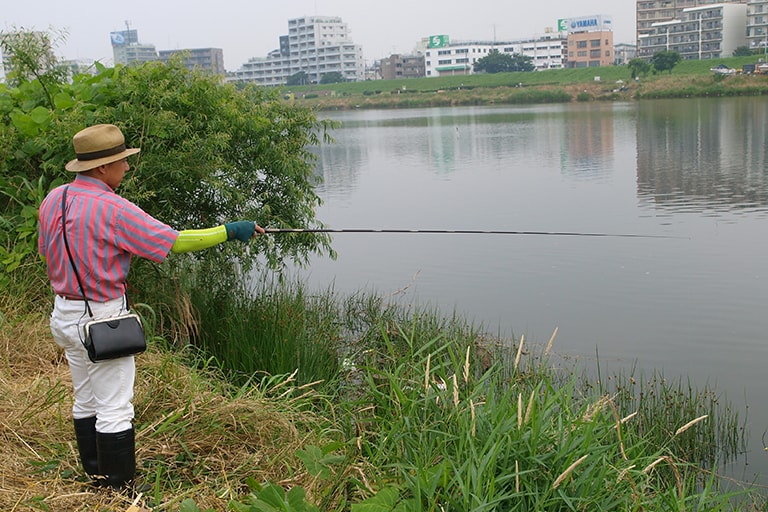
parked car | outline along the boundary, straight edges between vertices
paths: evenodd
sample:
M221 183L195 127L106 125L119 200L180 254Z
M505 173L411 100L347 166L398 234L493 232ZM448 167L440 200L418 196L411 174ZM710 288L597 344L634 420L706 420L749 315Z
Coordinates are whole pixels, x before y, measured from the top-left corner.
M730 68L724 64L719 64L718 66L711 68L710 67L710 71L716 74L720 74L729 75L736 74L737 70L733 68Z

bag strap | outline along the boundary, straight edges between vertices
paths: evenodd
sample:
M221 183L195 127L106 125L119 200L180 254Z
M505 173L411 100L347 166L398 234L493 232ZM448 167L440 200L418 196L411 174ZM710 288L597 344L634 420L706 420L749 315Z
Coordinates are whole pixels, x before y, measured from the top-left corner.
M64 188L62 196L61 209L62 207L62 232L66 250L77 280L88 313L91 318L93 318L93 314L90 307L79 273L77 270L74 259L72 255L68 241L66 229L66 199L68 186Z

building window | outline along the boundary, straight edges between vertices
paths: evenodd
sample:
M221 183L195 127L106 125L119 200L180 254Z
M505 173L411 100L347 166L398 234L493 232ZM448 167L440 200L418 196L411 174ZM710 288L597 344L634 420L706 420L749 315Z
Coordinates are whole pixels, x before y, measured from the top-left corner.
M587 41L585 40L580 40L582 41L577 41L577 48L586 48L587 46Z

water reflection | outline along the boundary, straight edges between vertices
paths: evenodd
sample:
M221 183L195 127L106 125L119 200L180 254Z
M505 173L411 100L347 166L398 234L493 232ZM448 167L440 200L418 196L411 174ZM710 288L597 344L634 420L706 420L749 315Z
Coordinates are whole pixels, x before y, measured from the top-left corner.
M323 180L318 189L322 193L338 194L353 193L362 164L384 157L394 166L400 158L417 159L407 165L420 165L438 174L449 174L489 160L494 160L501 171L521 166L536 168L557 167L563 174L582 179L604 178L606 169L612 168L604 163L613 158L615 149L615 123L628 120L633 111L629 105L601 103L574 107L562 105L508 109L482 108L460 110L447 108L417 109L404 112L393 112L384 119L369 111L334 113L334 119L341 121L341 127L333 132L336 143L323 145L319 152L317 171Z
M638 194L641 200L648 200L657 208L693 212L739 210L745 209L763 211L768 208L768 147L766 143L768 135L768 101L763 98L734 98L726 101L718 99L674 100L638 103L637 150Z
M302 274L312 288L326 289L331 282L340 294L370 289L383 294L408 288L397 300L454 310L490 330L546 342L558 326L557 349L565 354L594 359L597 349L603 362L663 370L669 376L683 375L695 384L714 384L741 407L744 402L760 404L768 394L763 362L768 354L764 308L768 301L767 238L755 235L768 230L768 148L768 98L724 98L710 100L653 101L519 107L479 107L332 113L343 125L332 133L338 143L319 147L317 172L325 180L317 189L324 203L316 212L319 220L334 228L432 228L615 232L675 235L675 240L560 237L496 237L385 235L344 235L333 237L339 260L316 258ZM751 433L752 472L768 474L768 453L762 449L761 434L768 429L768 410L752 406L746 427Z

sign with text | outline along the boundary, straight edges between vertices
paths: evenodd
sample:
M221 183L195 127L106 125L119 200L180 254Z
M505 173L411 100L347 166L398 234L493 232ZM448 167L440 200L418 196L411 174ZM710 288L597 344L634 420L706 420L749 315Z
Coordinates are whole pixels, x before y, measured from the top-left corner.
M428 48L439 48L444 47L449 45L449 35L434 35L429 37Z
M594 16L582 17L576 18L572 18L565 20L559 20L559 27L561 21L565 21L566 28L564 30L571 32L604 31L612 30L612 21L609 16L598 15Z

